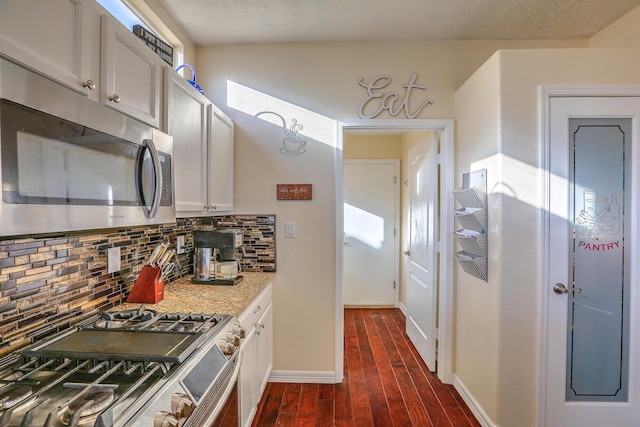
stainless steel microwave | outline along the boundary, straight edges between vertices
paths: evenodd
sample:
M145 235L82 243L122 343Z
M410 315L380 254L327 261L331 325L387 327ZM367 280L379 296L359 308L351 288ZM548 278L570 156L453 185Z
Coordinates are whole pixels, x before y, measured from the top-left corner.
M16 64L0 58L0 171L2 194L0 209L0 237L77 230L121 227L171 222L175 221L172 162L173 144L171 137L134 119L108 108Z

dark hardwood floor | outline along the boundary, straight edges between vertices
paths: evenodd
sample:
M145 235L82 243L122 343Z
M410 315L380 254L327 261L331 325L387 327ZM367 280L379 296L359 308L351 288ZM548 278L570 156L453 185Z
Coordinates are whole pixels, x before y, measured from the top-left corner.
M429 372L405 333L405 317L399 309L387 308L346 308L345 313L345 372L343 384L329 384L268 383L253 423L253 427L274 426L318 427L331 426L365 427L369 426L460 427L476 427L480 426L453 386L441 383L435 374Z

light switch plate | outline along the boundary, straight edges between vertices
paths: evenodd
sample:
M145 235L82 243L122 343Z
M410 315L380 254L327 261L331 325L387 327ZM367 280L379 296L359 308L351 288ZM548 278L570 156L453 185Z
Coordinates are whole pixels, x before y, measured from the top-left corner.
M285 222L285 237L288 238L296 238L295 222L291 221L287 221L289 222Z
M115 247L107 249L107 273L111 273L119 271L121 268L121 260L120 247Z

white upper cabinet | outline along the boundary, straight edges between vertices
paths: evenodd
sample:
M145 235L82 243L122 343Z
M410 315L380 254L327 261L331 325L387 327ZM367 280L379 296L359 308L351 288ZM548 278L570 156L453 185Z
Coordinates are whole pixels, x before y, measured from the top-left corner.
M98 86L100 53L100 16L97 4L92 0L21 0L2 2L0 17L0 54L23 65L97 101L99 97Z
M160 126L161 74L164 62L150 49L130 31L109 15L102 15L101 82L101 102L108 106L156 127Z
M233 191L234 137L234 125L230 118L219 109L215 105L211 104L209 114L209 160L210 164L209 169L208 188L209 212L216 213L230 213L233 209Z
M14 0L2 2L0 9L0 55L15 61L96 101L158 128L160 124L161 80L163 61L139 39L93 0Z
M174 138L174 176L176 211L178 217L201 216L212 216L232 213L233 207L234 124L231 119L186 81L186 79L166 66L164 82L164 130Z
M174 146L174 187L176 212L206 213L207 204L207 170L208 166L207 157L208 148L207 123L207 113L210 102L190 85L184 78L167 66L164 73L165 88L164 93L165 97L164 108L164 131L173 136Z

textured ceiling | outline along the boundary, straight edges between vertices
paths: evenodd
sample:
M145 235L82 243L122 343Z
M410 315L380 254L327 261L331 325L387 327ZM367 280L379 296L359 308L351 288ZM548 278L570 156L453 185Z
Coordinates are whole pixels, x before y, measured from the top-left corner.
M240 43L326 42L339 41L461 40L511 40L588 38L640 4L640 0L158 0L178 22L193 42L198 45Z

